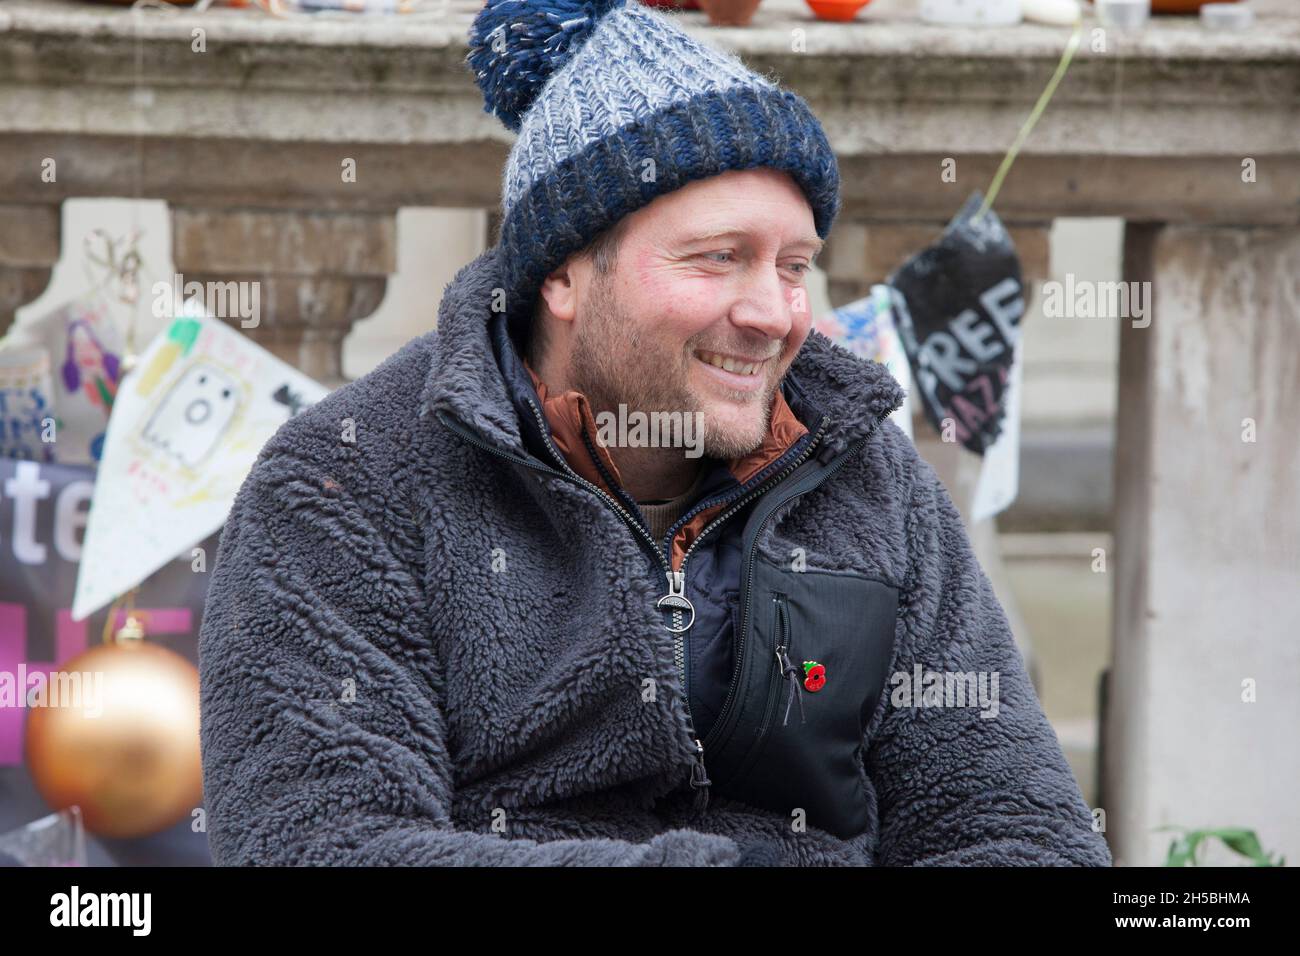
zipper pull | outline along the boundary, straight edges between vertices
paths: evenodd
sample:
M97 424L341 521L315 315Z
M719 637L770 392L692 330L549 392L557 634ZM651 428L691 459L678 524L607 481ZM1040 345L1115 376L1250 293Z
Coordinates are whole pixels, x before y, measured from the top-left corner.
M701 741L697 738L695 742L697 750L696 755L696 762L692 769L690 783L692 787L696 789L694 804L694 809L697 814L703 814L707 807L711 782L708 777L704 761L704 749Z
M799 700L801 715L801 724L806 722L802 698L802 690L798 679L799 671L790 661L785 652L785 645L778 645L776 652L778 662L784 676L791 681L791 694ZM783 721L783 726L787 725L792 699L788 696L786 712Z
M674 624L666 625L672 633L684 633L692 626L695 615L695 611L692 604L685 596L685 581L684 570L666 572L669 585L669 592L658 600L656 607L671 609L677 612L689 612L689 617L685 625L680 627L674 626L680 619L680 613L673 614Z

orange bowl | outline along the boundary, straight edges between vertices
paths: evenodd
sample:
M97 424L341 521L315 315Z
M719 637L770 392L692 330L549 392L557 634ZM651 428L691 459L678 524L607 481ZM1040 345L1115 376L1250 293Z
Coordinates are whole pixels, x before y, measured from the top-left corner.
M860 9L868 4L871 0L804 0L817 18L826 20L847 22L853 20Z

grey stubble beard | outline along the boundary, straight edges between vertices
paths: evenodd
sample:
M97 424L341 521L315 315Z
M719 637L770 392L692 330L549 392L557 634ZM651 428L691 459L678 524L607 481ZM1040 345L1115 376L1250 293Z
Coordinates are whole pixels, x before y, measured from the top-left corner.
M571 386L585 394L595 415L603 411L616 413L621 403L630 411L704 413L704 455L725 460L742 457L760 446L770 426L771 406L782 377L775 377L761 395L761 425L751 436L723 432L721 424L706 413L688 387L664 384L683 382L689 374L689 363L695 362L694 353L697 346L688 341L683 352L673 357L648 354L639 329L622 314L612 290L610 278L597 273L584 314L575 331L570 363ZM737 402L753 401L752 393L734 392L726 397ZM674 360L679 364L674 373L657 366Z

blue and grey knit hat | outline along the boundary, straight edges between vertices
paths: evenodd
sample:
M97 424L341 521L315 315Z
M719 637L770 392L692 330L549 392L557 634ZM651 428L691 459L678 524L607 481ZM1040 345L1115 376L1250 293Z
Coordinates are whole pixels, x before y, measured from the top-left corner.
M543 278L621 217L694 180L752 167L770 167L789 172L808 197L819 237L826 238L840 206L838 164L820 124L804 100L748 69L737 57L694 40L664 15L629 0L488 0L470 30L468 62L485 97L485 109L518 134L504 172L499 257L507 272L507 309L514 327L528 320Z

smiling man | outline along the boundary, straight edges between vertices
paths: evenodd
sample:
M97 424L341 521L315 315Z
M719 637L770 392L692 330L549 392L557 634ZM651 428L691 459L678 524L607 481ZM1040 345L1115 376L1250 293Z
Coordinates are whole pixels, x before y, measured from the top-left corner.
M542 281L529 365L553 391L577 390L592 408L606 410L624 406L652 415L657 412L697 416L704 426L703 449L706 456L728 459L746 455L760 446L769 428L774 396L811 327L804 278L824 240L817 236L809 203L789 173L768 168L726 172L685 185L620 220L610 236L597 242L605 257L579 256ZM628 475L623 485L634 496L683 494L697 475L698 460L629 443L610 453ZM614 269L615 255L627 265Z
M236 499L222 536L200 637L205 795L212 858L219 864L581 865L1108 865L1111 860L1025 673L1005 619L942 485L889 417L904 398L890 375L811 332L805 276L839 209L838 165L821 128L802 100L678 30L667 16L614 0L489 0L472 29L470 63L490 109L518 134L505 171L500 239L446 287L436 329L286 424L266 445Z

